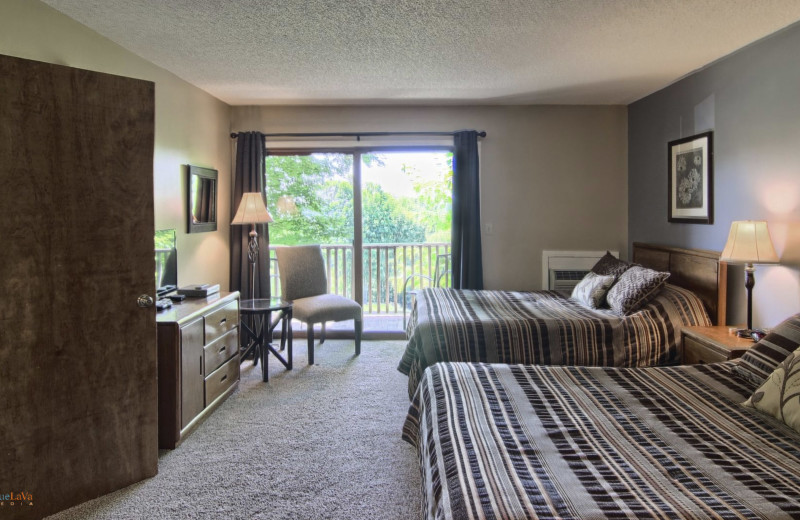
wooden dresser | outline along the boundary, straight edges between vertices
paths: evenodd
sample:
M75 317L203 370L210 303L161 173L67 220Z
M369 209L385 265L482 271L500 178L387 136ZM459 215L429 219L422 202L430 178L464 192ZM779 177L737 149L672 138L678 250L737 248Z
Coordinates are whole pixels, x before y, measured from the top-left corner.
M218 294L207 298L187 299L166 310L157 313L158 347L158 430L159 448L173 449L206 417L237 388L239 380L239 292Z

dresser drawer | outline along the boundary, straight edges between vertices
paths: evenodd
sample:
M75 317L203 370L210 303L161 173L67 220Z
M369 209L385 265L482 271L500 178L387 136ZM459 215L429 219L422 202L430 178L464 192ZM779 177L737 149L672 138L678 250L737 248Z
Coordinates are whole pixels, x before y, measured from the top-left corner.
M227 305L209 313L204 317L205 323L205 343L208 344L221 337L229 331L238 326L238 301L232 301Z
M212 403L238 380L239 372L239 361L238 357L233 357L219 368L205 378L205 403L207 407Z
M221 337L212 342L204 347L204 358L205 374L210 374L225 362L236 354L239 349L239 341L238 328L234 328Z

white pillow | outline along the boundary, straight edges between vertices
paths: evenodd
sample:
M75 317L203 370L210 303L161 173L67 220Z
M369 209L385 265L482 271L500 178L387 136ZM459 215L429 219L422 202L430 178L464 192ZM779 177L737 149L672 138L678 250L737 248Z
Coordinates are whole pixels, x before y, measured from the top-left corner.
M589 272L574 288L572 294L572 298L577 300L584 305L590 308L595 309L600 308L610 287L613 285L616 277L613 275L599 275L593 272Z

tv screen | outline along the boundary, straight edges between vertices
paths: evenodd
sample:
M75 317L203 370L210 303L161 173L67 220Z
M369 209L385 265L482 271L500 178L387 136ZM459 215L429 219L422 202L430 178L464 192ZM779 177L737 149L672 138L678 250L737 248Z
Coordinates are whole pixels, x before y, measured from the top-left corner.
M173 291L177 288L177 260L176 235L174 229L167 229L155 231L155 253L156 269L155 276L157 297L161 297Z

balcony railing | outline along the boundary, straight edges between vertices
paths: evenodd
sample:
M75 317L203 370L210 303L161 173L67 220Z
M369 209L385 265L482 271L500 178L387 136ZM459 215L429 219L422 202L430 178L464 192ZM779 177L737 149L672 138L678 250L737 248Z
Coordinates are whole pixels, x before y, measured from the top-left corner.
M412 289L416 287L434 285L450 287L450 243L397 244L367 244L363 246L363 285L362 306L365 314L401 314L405 305L409 304L410 295L404 295L404 288ZM328 277L328 292L354 298L353 269L353 247L349 245L321 245L326 264ZM280 287L278 266L275 254L275 245L270 245L270 269L271 295L280 296Z

